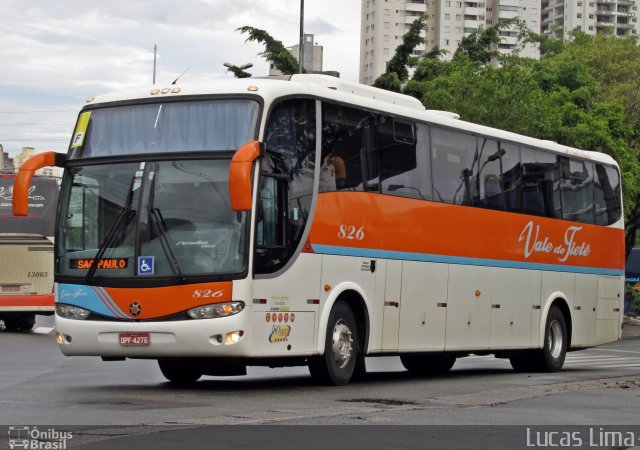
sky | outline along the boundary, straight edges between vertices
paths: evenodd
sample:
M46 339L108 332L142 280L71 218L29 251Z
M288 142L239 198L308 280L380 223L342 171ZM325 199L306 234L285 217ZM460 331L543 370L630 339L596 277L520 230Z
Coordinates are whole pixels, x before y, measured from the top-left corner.
M264 29L287 46L295 45L299 39L300 0L275 0L263 1L233 0L0 0L0 144L13 156L25 146L35 147L37 152L52 150L66 152L78 112L88 97L120 89L152 85L154 44L158 46L157 61L157 85L168 85L189 67L188 72L181 77L181 82L200 82L233 76L222 64L228 62L238 65L253 63L254 67L248 70L255 76L268 75L268 63L257 54L264 49L256 43L245 43L246 36L235 30L246 25ZM316 42L324 47L324 70L338 70L347 81L358 81L360 14L360 0L305 0L305 33L314 33Z

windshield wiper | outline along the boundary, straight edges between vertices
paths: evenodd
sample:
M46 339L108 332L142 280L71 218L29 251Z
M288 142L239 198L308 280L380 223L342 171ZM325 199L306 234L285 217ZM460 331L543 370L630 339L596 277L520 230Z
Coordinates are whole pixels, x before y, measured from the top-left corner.
M112 242L114 242L122 223L126 218L126 223L130 223L136 213L131 207L133 199L133 188L136 178L135 173L130 183L128 196L125 204L118 214L114 222L110 228L104 241L101 245L96 255L93 259L89 270L85 278L87 282L92 281L98 268L99 263L107 249L111 246Z
M155 229L161 244L161 246L168 260L172 270L178 277L183 278L183 275L169 241L166 236L166 228L165 223L159 208L154 208L155 187L157 168L157 164L152 165L154 169L153 176L149 189L148 212L151 222Z

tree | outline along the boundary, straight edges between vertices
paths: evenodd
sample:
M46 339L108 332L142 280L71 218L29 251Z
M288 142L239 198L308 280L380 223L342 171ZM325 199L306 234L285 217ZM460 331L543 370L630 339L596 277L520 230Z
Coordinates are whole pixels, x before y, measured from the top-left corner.
M258 54L271 63L280 71L284 74L293 74L298 73L299 66L298 61L281 42L276 40L267 32L263 30L249 26L245 26L235 30L249 35L245 42L257 42L264 45L265 50Z
M394 55L388 63L385 73L375 80L373 86L397 92L400 92L402 84L407 81L409 76L407 66L415 64L416 60L412 55L416 46L425 42L421 34L423 31L428 15L422 15L412 23L411 27L403 37L403 42L397 47Z

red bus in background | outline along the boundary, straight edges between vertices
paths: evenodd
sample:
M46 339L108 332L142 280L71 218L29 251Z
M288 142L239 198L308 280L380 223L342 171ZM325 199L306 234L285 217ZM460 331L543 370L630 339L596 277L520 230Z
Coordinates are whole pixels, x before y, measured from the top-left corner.
M35 314L52 315L54 310L53 279L53 247L56 211L59 188L58 181L55 177L35 176L32 180L29 190L29 207L34 213L26 217L17 217L12 215L13 182L16 174L0 174L0 319L8 330L30 330L35 325Z

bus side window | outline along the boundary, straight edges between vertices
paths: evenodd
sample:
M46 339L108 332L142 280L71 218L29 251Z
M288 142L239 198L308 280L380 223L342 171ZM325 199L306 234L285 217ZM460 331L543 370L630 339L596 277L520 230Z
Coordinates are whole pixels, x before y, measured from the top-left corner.
M595 170L596 174L594 188L595 223L599 225L609 225L614 223L619 220L621 215L620 192L620 178L617 170L611 167L607 167L600 164L595 164Z
M443 129L431 126L431 143L433 190L433 199L440 202L456 204L468 204L470 195L472 168L476 151L476 138L468 134Z
M474 204L485 208L499 210L515 210L515 199L517 195L517 182L519 178L519 167L520 159L519 150L517 146L485 138L479 138L480 154L478 164L478 173L474 175L475 184L474 189L477 200Z
M368 191L379 191L378 172L378 163L375 153L374 128L372 115L366 112L327 103L323 103L321 169L319 192L327 192L339 190Z
M570 159L565 157L561 157L561 175L560 186L561 192L562 214L562 219L588 223L594 223L594 218L593 198L594 193L593 188L593 163L586 161L581 161Z
M520 212L539 216L560 218L560 204L558 157L553 154L528 148L521 148L522 174L520 181L521 203Z
M422 192L421 180L425 174L424 166L418 168L418 159L416 149L416 129L415 124L388 117L381 117L378 123L378 153L380 172L380 179L383 193L414 198L427 199L431 196L426 192Z

